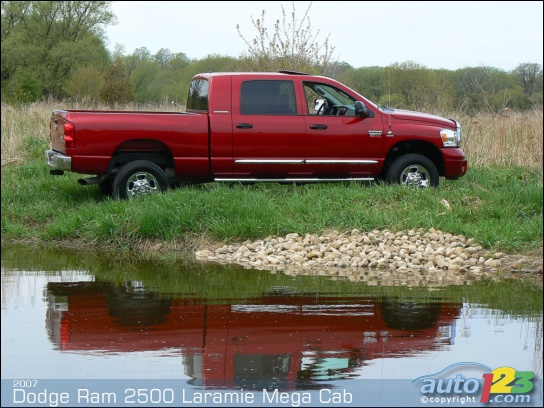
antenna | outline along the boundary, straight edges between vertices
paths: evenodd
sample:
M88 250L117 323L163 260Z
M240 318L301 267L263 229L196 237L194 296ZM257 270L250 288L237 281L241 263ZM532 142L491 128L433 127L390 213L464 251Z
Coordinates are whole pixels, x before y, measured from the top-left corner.
M392 127L391 120L391 100L390 81L390 68L389 66L387 70L388 72L388 99L389 99L388 103L389 107L388 112L388 120L389 127L390 131Z
M388 99L388 106L391 107L391 103L390 99L391 95L390 86L390 70L388 66L388 68Z

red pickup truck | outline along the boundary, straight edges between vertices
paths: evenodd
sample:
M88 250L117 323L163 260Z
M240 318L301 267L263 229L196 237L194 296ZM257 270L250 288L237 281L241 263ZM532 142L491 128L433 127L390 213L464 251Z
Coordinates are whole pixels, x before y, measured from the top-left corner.
M301 182L363 180L379 180L419 187L438 186L440 177L456 180L467 172L467 159L460 147L461 127L457 121L432 115L378 106L348 87L330 78L285 71L275 73L205 73L196 75L191 82L185 112L161 112L54 110L50 124L51 148L45 152L51 174L57 175L69 171L92 176L77 180L81 185L98 184L118 198L128 198L161 191L176 183L218 181L241 182Z

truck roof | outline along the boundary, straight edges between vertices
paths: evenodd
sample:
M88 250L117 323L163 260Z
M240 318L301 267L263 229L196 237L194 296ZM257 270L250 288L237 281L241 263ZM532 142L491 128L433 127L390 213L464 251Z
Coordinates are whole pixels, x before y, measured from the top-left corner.
M243 76L258 77L260 76L275 77L273 76L282 77L291 75L313 77L316 78L321 76L317 75L299 72L293 71L282 71L275 72L214 72L200 73L194 76L208 78L222 76Z

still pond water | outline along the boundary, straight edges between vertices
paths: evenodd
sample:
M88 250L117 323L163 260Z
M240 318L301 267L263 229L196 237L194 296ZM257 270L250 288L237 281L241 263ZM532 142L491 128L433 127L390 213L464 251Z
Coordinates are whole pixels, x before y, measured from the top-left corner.
M154 395L145 395L147 405L162 406L196 405L200 406L237 405L212 392L204 402L205 391L228 390L247 393L236 396L238 405L279 406L327 405L350 406L411 405L422 396L420 389L414 387L416 400L392 400L387 391L387 381L405 380L398 389L424 376L478 378L500 367L509 367L512 372L534 372L536 382L542 379L542 288L517 280L479 280L438 288L370 284L322 276L306 276L203 263L128 263L96 256L4 245L2 251L1 377L3 406L38 406L41 380L74 380L90 382L97 380L146 380L148 384L157 384ZM97 401L71 399L67 405L109 405L96 392ZM177 383L184 394L170 396L161 380ZM535 384L530 405L542 405L542 390ZM35 397L24 383L14 385L14 380L38 380ZM251 390L260 393L258 402L246 399ZM42 396L47 402L41 406L55 406L51 396ZM379 396L371 395L377 383L382 389ZM373 384L363 399L364 384ZM11 389L22 386L19 395ZM466 396L474 390L464 389Z

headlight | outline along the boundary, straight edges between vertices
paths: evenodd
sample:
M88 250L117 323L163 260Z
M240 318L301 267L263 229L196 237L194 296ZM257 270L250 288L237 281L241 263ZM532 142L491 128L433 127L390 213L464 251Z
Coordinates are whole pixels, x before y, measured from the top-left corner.
M460 127L458 127L458 131L454 131L449 129L441 129L440 134L443 144L444 147L458 147L459 143L460 135Z

